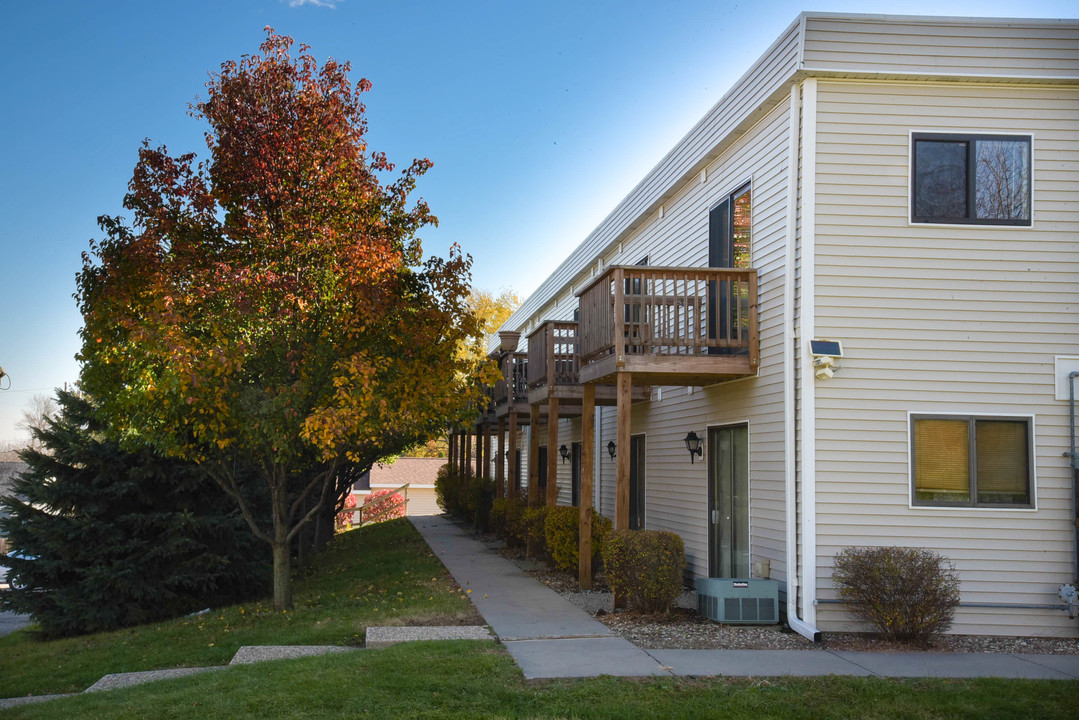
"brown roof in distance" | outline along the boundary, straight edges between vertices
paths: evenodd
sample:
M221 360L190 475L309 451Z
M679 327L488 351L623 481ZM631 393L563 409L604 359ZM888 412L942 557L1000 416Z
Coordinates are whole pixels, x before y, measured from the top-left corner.
M353 485L353 491L367 490L373 487L399 487L407 483L414 487L434 487L437 474L440 467L448 462L447 458L409 457L400 457L391 464L376 464L369 473L363 476Z

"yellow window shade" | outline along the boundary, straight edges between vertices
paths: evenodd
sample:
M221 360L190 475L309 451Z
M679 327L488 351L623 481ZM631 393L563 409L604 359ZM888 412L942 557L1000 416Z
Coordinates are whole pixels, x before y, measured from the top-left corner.
M969 446L969 423L965 420L927 418L914 420L914 471L916 492L945 493L969 498L970 479Z

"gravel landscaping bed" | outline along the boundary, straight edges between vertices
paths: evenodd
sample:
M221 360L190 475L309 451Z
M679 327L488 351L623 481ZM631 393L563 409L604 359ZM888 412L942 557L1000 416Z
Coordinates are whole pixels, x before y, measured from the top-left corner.
M597 577L594 591L579 592L576 578L548 568L544 563L527 559L517 552L498 550L536 580L543 583L595 617L621 636L644 649L763 649L842 650L900 652L923 650L939 652L1001 653L1079 655L1079 639L946 635L927 647L887 641L866 633L825 633L823 641L817 644L794 632L785 632L778 626L723 625L696 615L696 592L688 589L677 599L675 609L667 616L654 616L625 611L611 612L611 595L601 575Z

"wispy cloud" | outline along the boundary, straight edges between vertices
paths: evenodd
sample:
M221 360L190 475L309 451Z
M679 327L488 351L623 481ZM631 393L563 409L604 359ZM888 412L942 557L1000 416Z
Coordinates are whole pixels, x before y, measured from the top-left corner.
M319 7L335 8L338 0L287 0L289 7L297 7L307 5L311 5Z

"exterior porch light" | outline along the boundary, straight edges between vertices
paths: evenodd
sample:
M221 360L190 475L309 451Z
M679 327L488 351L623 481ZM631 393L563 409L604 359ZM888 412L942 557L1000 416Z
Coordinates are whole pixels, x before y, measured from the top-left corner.
M611 459L614 459L616 454L616 445L613 440L608 442L607 446L607 450L609 454Z
M693 464L695 456L703 456L703 451L701 439L694 431L690 431L684 439L685 444L691 458L691 464Z
M559 448L559 454L562 459L563 463L569 458L570 452L566 445L562 444Z

